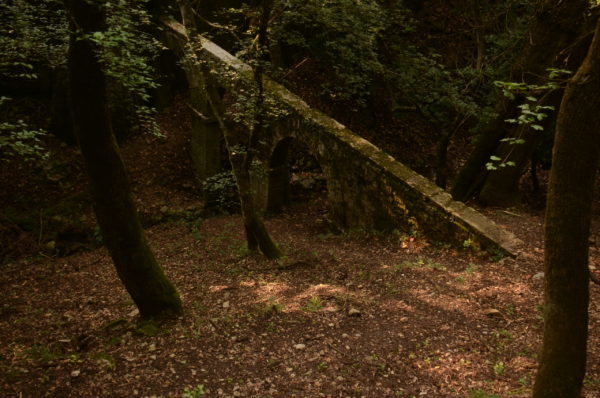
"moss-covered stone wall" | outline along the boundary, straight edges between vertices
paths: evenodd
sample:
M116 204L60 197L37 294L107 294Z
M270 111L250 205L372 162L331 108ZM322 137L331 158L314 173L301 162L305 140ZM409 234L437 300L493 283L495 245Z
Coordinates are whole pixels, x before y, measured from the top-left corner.
M272 81L265 81L266 92L278 102L287 115L278 121L264 147L263 164L268 165L274 149L281 140L292 137L303 142L319 161L327 180L330 210L333 221L345 229L374 229L384 231L399 230L423 235L434 241L448 243L460 247L467 244L486 250L515 255L520 243L516 237L473 209L451 199L450 195L422 176L413 171L364 139L358 136L337 121L311 108L301 99L282 86ZM212 68L239 72L239 76L249 75L250 68L232 55L208 40L202 39L200 57L211 64ZM185 29L171 20L171 29L184 39Z

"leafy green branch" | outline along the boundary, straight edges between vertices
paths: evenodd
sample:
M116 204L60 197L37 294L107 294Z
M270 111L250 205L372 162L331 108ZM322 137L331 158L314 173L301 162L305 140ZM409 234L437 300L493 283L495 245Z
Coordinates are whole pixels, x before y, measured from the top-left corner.
M515 100L519 97L523 97L524 103L517 106L519 113L517 117L504 120L508 123L515 124L527 127L537 131L544 131L542 123L556 107L544 104L544 100L550 93L563 87L566 81L565 77L569 76L571 72L564 69L548 68L548 81L543 84L532 84L512 82L507 82L497 81L493 83L497 86L501 88L504 95L511 100ZM490 156L490 162L486 163L487 170L496 170L500 168L515 166L514 162L504 160L496 155ZM520 137L508 137L499 141L511 145L522 145L526 141Z
M36 159L43 160L48 157L48 153L42 146L41 137L46 133L42 130L38 129L33 129L26 123L22 120L12 121L6 121L0 120L0 160L4 160L9 157L20 156L27 160L32 160ZM11 100L7 97L0 97L0 106Z
M95 43L100 50L98 54L102 63L106 74L114 84L118 85L117 90L124 90L128 95L133 105L138 123L146 128L154 135L162 136L160 129L154 118L155 110L149 106L150 90L159 87L154 78L154 70L150 62L158 53L160 45L147 31L151 23L150 18L145 8L147 0L128 1L124 0L111 0L104 3L107 20L107 30L95 32L85 38Z

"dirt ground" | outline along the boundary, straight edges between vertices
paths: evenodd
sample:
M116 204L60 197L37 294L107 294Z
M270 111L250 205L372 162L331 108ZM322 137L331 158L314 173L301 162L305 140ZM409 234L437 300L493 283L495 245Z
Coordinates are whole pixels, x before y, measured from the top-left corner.
M287 256L277 263L246 252L239 215L202 216L201 203L187 162L186 115L174 108L174 116L161 120L169 138L135 137L123 148L149 241L166 272L180 290L186 310L183 318L166 324L139 321L137 311L119 281L106 251L94 242L59 252L60 239L43 231L44 218L40 211L39 225L18 238L32 250L12 249L14 259L1 267L0 284L0 396L24 398L49 397L406 397L508 398L530 396L542 331L542 215L524 210L485 209L486 214L527 242L518 258L492 258L403 235L384 236L355 233L335 235L328 231L324 198L293 205L282 214L269 218L266 224ZM49 206L65 197L82 196L83 205L70 214L84 225L93 225L79 158L74 150L60 147L61 157L52 173L13 169L2 171L3 203L16 211L29 205ZM584 398L600 398L600 286L591 284L589 357ZM592 267L600 267L600 254L592 247Z

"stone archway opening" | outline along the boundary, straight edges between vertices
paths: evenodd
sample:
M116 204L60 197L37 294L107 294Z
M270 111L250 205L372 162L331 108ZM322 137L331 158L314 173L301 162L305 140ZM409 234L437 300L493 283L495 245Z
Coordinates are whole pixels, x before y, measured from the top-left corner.
M327 183L322 168L318 161L309 151L306 145L290 136L279 141L272 152L269 164L268 199L268 211L274 213L280 212L287 206L293 203L307 202L318 197L325 197L327 193Z

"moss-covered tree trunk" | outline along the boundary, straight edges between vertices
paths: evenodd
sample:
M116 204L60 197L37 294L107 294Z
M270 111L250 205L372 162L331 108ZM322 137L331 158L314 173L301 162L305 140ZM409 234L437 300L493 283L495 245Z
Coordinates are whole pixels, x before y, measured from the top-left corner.
M588 244L590 220L594 184L600 156L600 113L598 109L600 105L600 20L596 28L593 41L585 60L566 88L558 118L546 213L545 240L545 273L544 338L534 390L534 398L579 398L585 373L588 324L589 279L588 256Z
M249 169L244 165L245 155L238 155L230 152L230 157L238 189L247 241L248 249L252 251L260 250L267 258L274 259L282 257L283 253L281 251L272 239L263 221L254 197Z
M284 255L272 239L263 221L254 197L250 172L250 166L253 158L252 153L257 149L250 146L252 142L252 136L256 139L256 131L252 131L251 141L246 143L245 150L240 150L245 146L239 145L240 133L236 131L237 127L227 123L222 100L217 89L212 83L209 70L204 71L206 90L210 104L224 134L229 157L238 190L248 247L250 251L260 250L267 258L276 259Z
M266 257L274 259L283 256L282 252L274 242L268 232L256 205L250 178L250 168L258 150L258 146L266 132L266 116L265 97L263 80L264 74L264 58L269 52L269 42L267 36L268 26L274 4L274 0L260 0L260 18L255 40L253 74L256 95L252 127L248 139L247 149L240 166L235 166L235 160L230 156L235 173L237 167L236 175L249 250L255 250L257 246Z
M589 0L542 0L526 39L521 55L515 60L510 77L511 81L536 84L548 74L546 69L557 65L557 61L569 56L565 51L577 38L580 33L589 4ZM502 175L492 180L486 189L491 193L485 196L488 203L494 204L495 198L515 198L514 192L498 192L506 190L514 190L533 146L531 141L528 146L515 150L499 140L506 137L517 136L519 127L506 125L505 120L514 117L519 100L509 100L503 97L499 101L496 107L497 116L479 137L475 149L459 172L451 190L454 199L463 201L468 199L479 191L490 175L485 165L497 151L511 154L505 161L514 161L518 170L500 169L496 172Z
M99 0L65 0L72 28L68 62L72 111L75 131L88 172L96 216L106 245L113 259L118 275L144 318L163 318L182 314L182 305L176 289L166 277L150 249L136 211L131 192L127 174L114 137L108 114L105 78L96 54L98 48L85 37L105 30L104 17Z
M250 169L259 145L260 140L265 133L264 128L264 92L262 80L264 76L260 60L254 68L254 79L256 95L253 115L244 115L253 117L253 121L250 131L240 132L238 127L228 123L222 99L218 89L213 83L210 72L205 64L197 63L186 71L193 75L192 79L202 84L205 100L210 106L212 113L218 122L224 137L230 161L238 190L248 247L250 251L260 250L268 258L274 259L283 256L282 252L272 239L262 219L252 187L252 181ZM256 42L258 57L269 48L266 39L266 32L268 20L272 7L272 0L262 1L261 19ZM179 0L179 6L192 48L197 39L197 29L190 4L185 0Z

